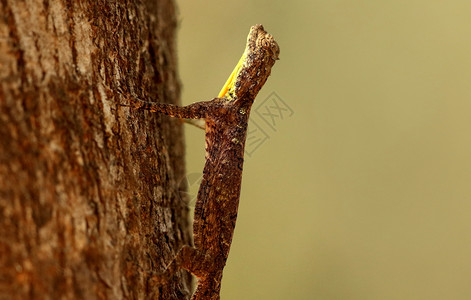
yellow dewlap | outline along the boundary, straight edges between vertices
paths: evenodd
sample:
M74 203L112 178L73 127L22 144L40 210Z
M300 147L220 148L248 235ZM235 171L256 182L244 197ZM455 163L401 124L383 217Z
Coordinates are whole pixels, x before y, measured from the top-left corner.
M242 66L245 59L246 54L244 53L237 64L232 72L224 85L219 93L218 98L223 98L228 92L229 91L233 89L235 81L236 81L237 77L237 75Z

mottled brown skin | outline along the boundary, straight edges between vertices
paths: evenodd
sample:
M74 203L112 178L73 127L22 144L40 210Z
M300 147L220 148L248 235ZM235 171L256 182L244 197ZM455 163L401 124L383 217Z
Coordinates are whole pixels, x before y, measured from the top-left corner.
M196 290L191 299L219 299L222 276L230 248L237 217L242 175L244 150L249 115L251 107L256 96L266 81L279 54L279 48L272 36L265 31L261 25L256 25L251 28L248 38L245 58L242 67L238 72L232 89L227 92L223 98L215 98L209 101L195 103L185 107L180 107L173 105L147 102L136 99L130 99L131 107L162 113L173 117L193 119L204 118L206 135L206 161L203 173L203 177L198 194L195 210L193 227L194 247L184 246L178 253L162 275L156 281L163 282L162 278L167 278L180 268L184 268L192 273L199 279Z

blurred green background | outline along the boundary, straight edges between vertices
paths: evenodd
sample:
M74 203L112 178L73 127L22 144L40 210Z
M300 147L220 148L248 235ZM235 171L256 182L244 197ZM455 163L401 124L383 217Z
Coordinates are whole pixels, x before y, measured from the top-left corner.
M292 112L278 115L272 128L253 109L251 117L266 135L267 139L246 157L238 222L222 286L222 299L471 299L471 1L373 1L198 1L180 0L180 27L178 40L180 77L183 84L182 100L184 104L215 97L242 53L250 26L259 23L279 41L281 56L254 105L254 109L269 110L275 93ZM204 162L204 132L194 127L186 126L188 175L194 177L201 173ZM190 194L196 194L198 184L192 184Z

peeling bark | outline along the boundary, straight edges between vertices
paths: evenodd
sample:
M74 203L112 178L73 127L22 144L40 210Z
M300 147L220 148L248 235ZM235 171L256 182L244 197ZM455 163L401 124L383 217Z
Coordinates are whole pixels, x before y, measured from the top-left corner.
M0 299L180 299L190 297L191 277L183 271L164 287L158 288L149 284L150 272L161 270L181 245L190 243L188 208L177 191L187 188L178 184L185 173L182 127L178 121L147 112L134 111L120 105L122 99L115 91L122 86L160 102L178 103L180 89L176 71L175 42L176 15L174 1L102 1L60 0L28 1L0 0Z

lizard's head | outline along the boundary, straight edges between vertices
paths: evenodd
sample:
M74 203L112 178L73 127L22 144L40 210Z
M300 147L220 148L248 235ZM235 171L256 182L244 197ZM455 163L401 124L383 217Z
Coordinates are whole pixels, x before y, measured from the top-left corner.
M271 73L271 69L275 62L278 58L280 50L277 43L272 36L265 31L262 25L256 25L251 27L247 40L246 48L240 60L221 91L218 97L223 97L235 101L253 101Z

